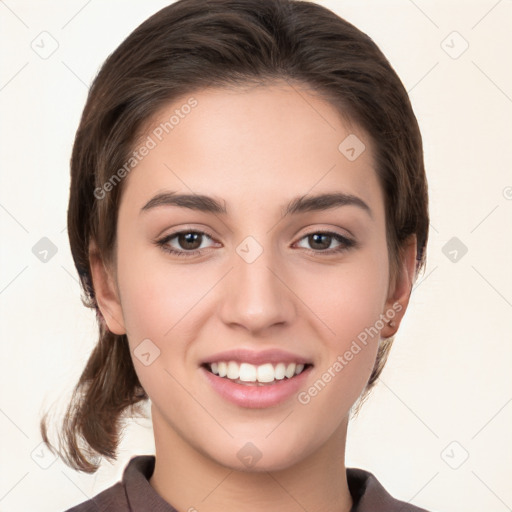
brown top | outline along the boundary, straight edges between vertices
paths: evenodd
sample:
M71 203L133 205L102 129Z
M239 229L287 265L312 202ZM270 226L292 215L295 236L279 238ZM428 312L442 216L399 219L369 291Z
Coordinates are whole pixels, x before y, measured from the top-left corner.
M145 511L160 512L177 512L177 510L164 500L150 485L149 480L154 470L155 462L155 455L141 455L132 457L125 468L122 480L103 491L91 499L68 510L65 512L141 512ZM347 468L347 479L350 492L354 503L350 512L429 512L424 509L416 507L408 503L394 499L384 488L372 473L358 468Z

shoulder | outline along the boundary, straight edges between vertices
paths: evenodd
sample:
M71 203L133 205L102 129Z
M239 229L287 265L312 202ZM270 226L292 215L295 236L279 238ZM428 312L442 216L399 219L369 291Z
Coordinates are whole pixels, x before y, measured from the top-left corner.
M153 473L155 462L155 455L138 455L131 458L125 468L121 480L101 492L94 497L67 510L64 512L130 512L134 510L145 510L147 503L151 504L151 510L162 512L177 512L168 505L154 490L150 485L148 480Z
M121 482L117 482L117 483L101 492L94 497L65 511L66 512L130 512L124 487Z
M347 468L347 479L350 491L354 502L354 506L351 512L430 512L425 509L420 508L409 503L396 499L388 492L371 472L358 468Z

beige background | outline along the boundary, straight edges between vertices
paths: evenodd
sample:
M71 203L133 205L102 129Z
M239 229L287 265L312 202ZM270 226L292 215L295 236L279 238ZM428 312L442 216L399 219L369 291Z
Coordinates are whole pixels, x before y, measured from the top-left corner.
M335 0L321 2L369 34L386 54L407 87L423 133L431 202L431 228L426 270L414 288L411 303L378 386L349 431L346 464L372 471L393 496L437 512L512 511L512 441L512 342L512 169L512 69L510 65L512 1ZM2 65L0 69L1 149L0 218L1 237L0 270L1 349L0 368L0 511L61 511L91 497L118 480L127 461L133 454L154 453L150 421L139 420L128 428L115 466L106 462L95 475L77 474L39 446L38 415L55 402L61 413L96 339L94 315L80 304L80 292L69 249L66 230L69 160L73 138L91 81L103 61L138 24L169 2L165 1L80 0L47 2L7 0L0 3ZM32 251L43 236L49 239L58 251L44 263ZM461 243L468 251L461 257Z

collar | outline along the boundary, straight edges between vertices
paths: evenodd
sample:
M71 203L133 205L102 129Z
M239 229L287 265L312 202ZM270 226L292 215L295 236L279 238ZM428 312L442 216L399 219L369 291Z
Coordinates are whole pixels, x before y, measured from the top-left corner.
M150 485L149 480L153 473L156 459L155 455L139 455L131 458L124 471L122 482L125 490L130 512L141 512L147 510L154 512L177 512L175 508L165 501ZM424 509L416 507L406 502L397 500L390 495L372 473L361 468L346 468L348 487L353 499L353 506L350 512L429 512Z

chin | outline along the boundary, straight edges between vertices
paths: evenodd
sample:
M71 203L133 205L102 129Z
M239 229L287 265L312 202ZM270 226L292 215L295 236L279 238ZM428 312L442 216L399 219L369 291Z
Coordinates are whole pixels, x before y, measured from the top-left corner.
M290 437L287 438L290 442L284 445L281 439L276 438L275 442L269 442L269 440L260 439L255 436L253 442L246 436L243 441L236 442L232 442L222 445L223 451L216 453L208 452L208 456L218 464L235 471L253 473L274 472L288 469L301 461L307 454L306 447L302 447ZM314 450L313 445L310 451Z

